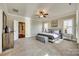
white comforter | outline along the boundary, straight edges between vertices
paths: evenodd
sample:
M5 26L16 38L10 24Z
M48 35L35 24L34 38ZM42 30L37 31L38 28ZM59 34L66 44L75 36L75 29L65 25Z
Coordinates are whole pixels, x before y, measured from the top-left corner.
M43 32L40 34L44 34L53 36L55 38L59 37L59 35L55 33L47 33Z

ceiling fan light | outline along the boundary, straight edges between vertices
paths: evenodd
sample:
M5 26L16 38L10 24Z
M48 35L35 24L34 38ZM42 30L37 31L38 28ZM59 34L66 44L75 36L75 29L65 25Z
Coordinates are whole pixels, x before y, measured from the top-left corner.
M37 16L42 17L46 17L47 14L48 16L47 10L45 9L39 9L37 12Z
M45 13L47 13L47 10L45 9L41 10Z
M40 15L40 17L43 17L43 15Z

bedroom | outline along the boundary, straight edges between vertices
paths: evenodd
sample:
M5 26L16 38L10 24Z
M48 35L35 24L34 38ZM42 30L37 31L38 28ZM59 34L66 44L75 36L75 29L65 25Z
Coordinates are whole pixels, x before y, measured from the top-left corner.
M33 56L37 55L36 56L40 55L44 56L45 55L50 55L48 56L53 55L51 56L56 55L79 55L79 51L78 49L79 45L79 41L78 37L79 35L78 31L79 25L79 18L78 20L79 14L79 4L73 3L72 4L66 3L63 4L59 3L54 3L56 4L50 3L38 3L34 4L30 3L29 4L25 3L19 4L21 3L17 4L19 3L12 4L10 3L11 4L3 3L5 4L0 4L1 13L0 14L2 15L2 11L4 11L6 13L7 17L11 17L7 19L15 21L14 22L13 26L14 28L14 41L13 39L14 43L14 48L13 48L9 50L4 51L5 52L1 55L24 55L28 56L27 55ZM24 31L20 33L18 33L20 28L17 26L19 25L18 22L24 22L22 23L26 25L22 25L21 29L23 30L24 28ZM3 52L2 49L2 45L1 43L0 45L0 52ZM19 38L18 34L19 34L23 36L25 38ZM0 33L0 38L1 38L0 41L2 43L2 36ZM0 29L2 31L0 32L1 34L3 32L1 28ZM44 42L48 43L49 44L44 44ZM2 20L1 19L0 21L1 23L2 24ZM1 27L3 27L2 26L1 24L0 26ZM39 41L37 40L35 39L39 39ZM2 19L1 17L2 17L1 15L0 17ZM10 23L9 21L8 25ZM25 34L23 35L21 34ZM26 27L23 27L24 26ZM49 42L50 41L52 42ZM55 50L52 50L53 49ZM20 51L22 52L19 52Z
M76 21L74 20L76 20L75 15L72 15L68 16L54 20L48 21L44 22L46 21L42 22L43 23L42 26L42 32L48 33L52 33L53 35L53 32L59 34L58 32L61 31L62 35L61 39L71 40L72 41L76 41L76 28L75 30L76 26L75 28Z

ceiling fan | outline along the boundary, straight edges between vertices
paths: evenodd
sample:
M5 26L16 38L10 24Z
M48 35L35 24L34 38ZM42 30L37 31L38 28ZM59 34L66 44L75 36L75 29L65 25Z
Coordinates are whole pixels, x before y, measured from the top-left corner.
M36 15L42 18L43 16L45 19L48 14L46 9L41 9L39 10L38 10Z

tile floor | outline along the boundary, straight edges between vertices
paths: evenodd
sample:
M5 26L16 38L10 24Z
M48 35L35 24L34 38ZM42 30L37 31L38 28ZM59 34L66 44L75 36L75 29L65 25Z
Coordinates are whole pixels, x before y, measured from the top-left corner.
M59 40L59 43L58 41L54 43L50 43L50 42L46 44L44 44L44 43L39 41L34 38L36 37L30 37L32 38L21 39L17 39L19 40L15 41L14 45L15 44L13 49L10 49L2 53L1 56L79 56L79 48L78 50L76 42L69 41L65 40Z

